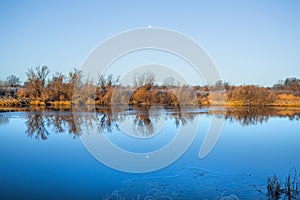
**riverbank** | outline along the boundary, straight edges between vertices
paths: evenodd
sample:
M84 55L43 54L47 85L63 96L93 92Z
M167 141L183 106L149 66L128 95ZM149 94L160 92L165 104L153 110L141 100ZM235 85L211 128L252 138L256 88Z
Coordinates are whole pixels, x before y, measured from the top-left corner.
M251 103L240 101L229 101L231 100L223 101L217 101L209 96L204 100L198 98L198 104L194 102L188 103L183 104L185 105L212 106L235 107L251 106L272 107L300 107L300 97L292 94L278 94L275 99L272 103L264 104L255 103ZM2 98L0 101L0 108L10 108L33 107L44 107L48 106L53 107L71 107L78 104L71 101L61 101L47 102L39 100L33 100L33 101L21 99L14 99ZM106 106L111 106L112 104L105 103L97 101L87 100L89 101L83 102L79 105L84 105L89 106L87 105ZM154 103L149 102L145 104L145 103L134 102L133 104L131 101L130 105L148 105L159 104L167 106L177 106L180 104L174 104L170 103L166 104L154 102Z

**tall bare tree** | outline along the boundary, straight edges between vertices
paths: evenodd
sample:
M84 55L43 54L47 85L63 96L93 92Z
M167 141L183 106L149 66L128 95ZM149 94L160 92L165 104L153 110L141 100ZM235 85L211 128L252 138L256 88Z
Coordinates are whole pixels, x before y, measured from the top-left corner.
M119 79L119 77L116 77L116 78L111 74L110 74L106 76L103 74L99 75L98 76L98 82L97 84L101 89L103 93L106 93L109 88L116 85L118 83Z
M139 87L149 84L153 85L153 84L155 80L155 76L153 72L148 71L146 72L136 73L134 77L133 82L135 86Z
M49 73L48 67L47 66L43 66L41 67L39 66L35 68L30 68L26 74L27 76L27 82L25 83L27 90L27 91L29 98L44 100L44 94L45 96L44 90L45 92L46 79Z
M83 71L76 69L74 69L73 72L70 72L68 78L67 89L66 87L67 93L67 99L72 100L79 100L82 98L83 88Z

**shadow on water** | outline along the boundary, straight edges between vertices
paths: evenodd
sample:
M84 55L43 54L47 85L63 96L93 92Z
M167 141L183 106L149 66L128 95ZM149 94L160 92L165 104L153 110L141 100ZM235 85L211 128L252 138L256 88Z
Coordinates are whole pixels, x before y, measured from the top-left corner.
M24 110L26 114L25 116L27 129L26 132L27 135L36 139L46 140L51 132L60 133L67 133L73 135L74 138L80 136L81 128L85 127L86 128L96 126L99 133L110 133L115 130L119 130L119 123L128 120L134 125L134 131L147 135L153 135L156 123L157 122L167 119L173 121L176 127L189 125L198 115L207 115L225 119L226 121L233 122L239 122L242 126L246 126L260 124L267 122L272 117L288 118L290 120L300 120L300 108L274 108L270 107L266 108L262 107L237 107L231 108L217 107L182 110L179 106L154 108L150 106L133 106L131 107L121 107L115 111L110 107L96 107L95 112L91 112L88 108L73 108L73 110L69 109L55 108L36 108ZM10 119L8 112L2 112L0 115L0 125L8 123Z

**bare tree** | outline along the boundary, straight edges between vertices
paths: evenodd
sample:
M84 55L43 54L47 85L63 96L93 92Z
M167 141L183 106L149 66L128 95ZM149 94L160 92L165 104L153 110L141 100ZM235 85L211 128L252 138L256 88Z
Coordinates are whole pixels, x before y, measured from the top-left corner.
M49 80L47 85L46 90L48 96L48 100L53 101L59 101L66 100L67 96L67 85L65 82L65 77L64 75L60 73L55 73L57 74L53 75L52 79Z
M105 94L110 87L114 86L118 83L119 79L119 77L116 77L116 78L111 74L110 74L106 76L103 74L99 74L98 77L98 81L97 85L101 88L102 92Z
M148 72L136 73L134 77L133 82L135 86L139 87L149 84L153 85L153 84L155 80L155 76L153 72L147 71Z
M283 81L284 80L277 81L279 82L273 85L273 89L278 90L290 90L294 92L299 91L300 91L300 79L294 78L287 78Z
M299 91L300 89L300 79L294 78L287 78L284 82L285 87L288 89L294 91L292 92Z
M173 86L177 85L176 81L174 77L168 77L163 80L163 85L166 86Z
M76 100L82 98L79 96L81 96L83 85L83 71L76 69L74 69L74 71L69 73L68 81L66 91L67 96L66 98L70 100Z
M10 75L6 78L6 84L10 87L16 87L20 85L21 83L20 79L14 75L12 74Z
M26 74L27 74L27 79L26 86L28 94L28 96L35 99L39 99L43 98L44 93L45 89L46 82L46 78L49 73L48 67L47 66L39 67L41 66L34 68L30 68Z

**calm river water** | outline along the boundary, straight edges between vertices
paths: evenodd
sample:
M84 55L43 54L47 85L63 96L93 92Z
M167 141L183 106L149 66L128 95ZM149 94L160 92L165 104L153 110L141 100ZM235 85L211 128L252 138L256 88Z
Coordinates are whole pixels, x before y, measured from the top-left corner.
M107 108L98 108L96 112L73 110L54 109L40 110L28 110L9 112L0 112L0 199L7 199L185 199L267 199L267 178L275 174L283 181L292 168L300 170L300 110L289 108L273 109L253 108L191 108L187 109L154 107L133 107L118 109ZM150 158L147 153L157 152L175 140L180 129L191 139L186 149L180 154L179 158L157 170L152 169L147 163ZM95 132L105 138L116 147L132 154L145 154L147 161L135 161L126 157L116 157L112 150L103 146L90 146L87 140L97 141L97 136L87 139ZM215 144L205 157L199 157L199 152L207 135L212 119L224 122L223 130L215 139ZM161 157L162 163L172 157L180 148L174 145L168 153L169 157ZM142 173L131 173L143 166L149 171ZM101 156L111 159L111 163L99 161ZM195 132L194 137L190 137L191 132Z

